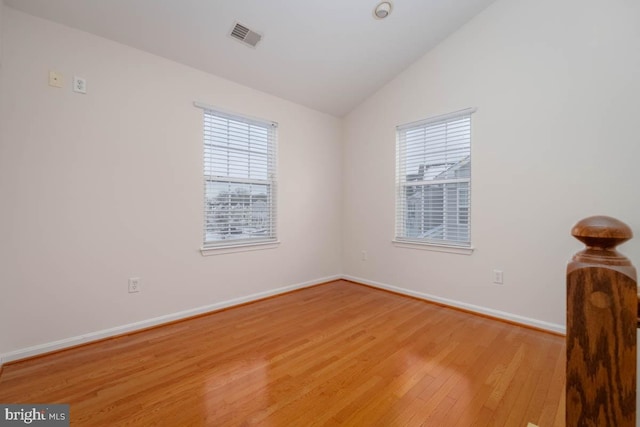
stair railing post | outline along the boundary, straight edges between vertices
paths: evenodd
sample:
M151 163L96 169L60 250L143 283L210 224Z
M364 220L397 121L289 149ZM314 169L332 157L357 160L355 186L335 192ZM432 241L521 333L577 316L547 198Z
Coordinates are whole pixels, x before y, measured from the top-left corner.
M636 427L636 367L638 303L636 270L629 260L614 248L632 237L631 229L621 221L605 216L596 216L583 219L572 228L572 235L585 244L586 248L574 255L567 268L566 401L566 427Z

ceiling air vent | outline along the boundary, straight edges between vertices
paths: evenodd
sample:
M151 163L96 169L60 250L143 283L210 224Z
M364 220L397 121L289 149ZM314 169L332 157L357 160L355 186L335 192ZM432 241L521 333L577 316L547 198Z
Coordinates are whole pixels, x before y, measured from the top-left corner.
M232 29L230 35L231 37L240 41L252 47L255 47L257 43L261 40L262 36L239 23L236 23Z

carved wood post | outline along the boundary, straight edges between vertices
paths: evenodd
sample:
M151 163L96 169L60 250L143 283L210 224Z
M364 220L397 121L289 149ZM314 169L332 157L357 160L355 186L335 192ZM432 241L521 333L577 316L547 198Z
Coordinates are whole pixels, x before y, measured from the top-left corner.
M638 304L636 270L627 258L615 250L616 246L632 237L631 229L625 224L611 217L597 216L583 219L572 228L572 235L587 245L586 249L577 253L567 267L567 323L566 350L567 360L566 379L566 427L605 427L636 427L636 348Z

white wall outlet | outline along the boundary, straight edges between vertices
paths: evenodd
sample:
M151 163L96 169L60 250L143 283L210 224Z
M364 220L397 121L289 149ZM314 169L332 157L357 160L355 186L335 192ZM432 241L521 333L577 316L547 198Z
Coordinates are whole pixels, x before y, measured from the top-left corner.
M367 251L363 250L361 253L361 259L362 261L366 261L368 258L368 256Z
M86 94L87 90L86 85L86 79L81 77L75 76L73 78L73 91L77 93Z
M135 293L140 292L141 288L141 279L139 278L129 278L128 283L128 292L131 293Z
M498 284L503 284L503 271L494 269L493 272L493 283Z
M63 75L59 72L51 70L49 72L49 86L58 88L62 88L63 86Z

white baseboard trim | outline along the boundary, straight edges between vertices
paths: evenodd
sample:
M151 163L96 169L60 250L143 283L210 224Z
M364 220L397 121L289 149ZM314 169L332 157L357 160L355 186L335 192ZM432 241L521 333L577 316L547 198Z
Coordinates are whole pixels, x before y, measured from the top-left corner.
M457 308L524 325L561 334L566 334L566 326L530 318L510 313L479 306L415 291L362 278L343 274L342 278L348 280L397 293Z
M0 364L19 360L99 340L136 331L182 319L227 308L308 287L323 283L341 279L342 275L334 275L305 282L257 293L229 300L157 317L86 334L55 341L9 352L0 355Z

